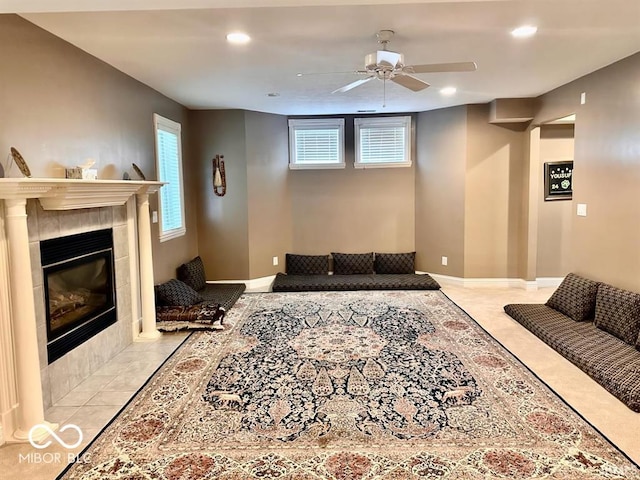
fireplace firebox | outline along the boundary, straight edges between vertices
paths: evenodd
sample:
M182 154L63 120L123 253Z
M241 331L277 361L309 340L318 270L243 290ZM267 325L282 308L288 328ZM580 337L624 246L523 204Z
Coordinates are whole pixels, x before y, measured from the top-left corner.
M113 245L113 229L106 229L42 241L40 245L44 282L48 360L50 364L117 321Z

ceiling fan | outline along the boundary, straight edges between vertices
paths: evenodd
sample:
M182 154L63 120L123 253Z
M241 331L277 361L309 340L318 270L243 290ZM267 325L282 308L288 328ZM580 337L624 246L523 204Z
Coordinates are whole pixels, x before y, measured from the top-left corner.
M428 88L430 84L410 74L448 72L467 72L474 71L478 68L474 62L463 62L411 65L405 65L403 54L386 49L395 32L391 30L380 30L376 35L378 39L378 43L382 45L382 49L365 56L365 69L356 71L353 73L366 76L333 91L332 93L344 93L374 79L379 79L384 81L389 80L401 86L416 92Z

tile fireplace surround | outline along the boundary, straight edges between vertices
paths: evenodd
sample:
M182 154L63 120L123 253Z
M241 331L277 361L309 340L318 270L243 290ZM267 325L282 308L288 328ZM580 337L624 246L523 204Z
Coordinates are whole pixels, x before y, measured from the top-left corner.
M35 424L47 424L43 412L135 339L155 338L159 334L155 328L155 308L153 296L153 276L148 195L162 187L162 182L94 180L26 179L0 179L0 340L0 443L28 440L29 431ZM39 241L112 227L113 235L118 321L51 364L47 362L45 303ZM34 436L47 436L46 432L41 429Z

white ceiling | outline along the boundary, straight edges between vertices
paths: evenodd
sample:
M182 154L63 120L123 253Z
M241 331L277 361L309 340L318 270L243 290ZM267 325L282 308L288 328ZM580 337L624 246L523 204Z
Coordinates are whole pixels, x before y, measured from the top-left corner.
M487 102L497 98L537 96L640 50L640 0L474 0L463 2L443 0L414 1L302 0L94 0L0 0L0 13L14 12L190 108L197 109L237 108L284 114L330 114L374 110L378 112L424 111L459 104ZM334 90L359 78L354 73L296 76L298 72L348 72L363 68L364 55L378 49L375 34L380 29L393 29L396 33L389 49L404 53L406 64L476 61L477 72L424 74L415 75L433 86L417 93L386 82L386 107L383 109L383 83L376 80L344 93L330 94ZM538 35L528 39L513 39L508 32L515 27L527 23L538 25ZM247 46L232 46L225 41L226 32L242 29L253 38ZM453 84L459 90L454 97L441 97L439 88ZM274 91L278 97L266 96Z

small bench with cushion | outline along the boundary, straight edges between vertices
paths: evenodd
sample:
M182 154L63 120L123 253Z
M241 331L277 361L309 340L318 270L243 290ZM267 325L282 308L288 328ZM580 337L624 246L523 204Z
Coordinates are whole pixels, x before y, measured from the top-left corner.
M354 254L332 253L333 263L333 274L329 274L329 255L306 255L286 254L286 274L278 273L272 286L273 292L337 291L376 290L436 290L441 287L429 274L415 274L415 252L408 253L375 253Z
M505 312L586 373L634 411L640 412L640 294L628 291L603 283L593 281L570 273L545 304L509 304L504 307Z
M223 329L223 321L225 313L231 308L246 289L245 283L225 283L207 284L202 258L198 256L177 268L178 279L173 279L155 287L156 297L156 327L162 331L172 331L184 329Z

